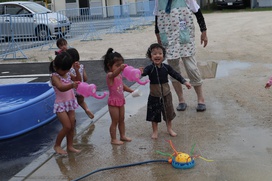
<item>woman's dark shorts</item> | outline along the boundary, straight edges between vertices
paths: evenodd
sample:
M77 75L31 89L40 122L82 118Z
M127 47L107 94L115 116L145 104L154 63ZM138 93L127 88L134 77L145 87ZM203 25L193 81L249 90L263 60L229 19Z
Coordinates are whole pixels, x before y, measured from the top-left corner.
M174 109L172 101L172 96L171 91L168 95L164 96L164 97L163 101L161 97L156 97L149 95L148 99L147 108L147 115L146 120L148 121L157 122L161 122L161 115L163 115L163 120L166 121L166 120L169 121L174 119L176 115ZM165 113L166 111L166 115Z

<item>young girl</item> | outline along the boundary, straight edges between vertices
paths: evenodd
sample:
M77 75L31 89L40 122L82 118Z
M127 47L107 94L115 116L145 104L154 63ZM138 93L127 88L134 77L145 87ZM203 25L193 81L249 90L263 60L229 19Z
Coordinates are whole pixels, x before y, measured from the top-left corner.
M66 51L68 47L68 45L67 40L63 38L59 38L56 42L56 46L60 49L57 51L55 51L55 55L57 55L61 53Z
M123 141L131 141L131 138L126 137L125 134L125 123L124 119L125 115L125 110L124 103L125 105L124 91L126 91L131 93L134 91L127 86L123 84L121 72L124 70L125 66L123 57L118 52L114 52L112 48L109 48L107 52L103 57L104 61L104 69L107 74L107 83L109 91L108 106L112 122L109 130L110 132L111 139L111 143L116 145L120 145L124 143ZM120 139L119 141L116 137L116 131L117 125L119 130L120 135Z
M80 59L78 51L74 48L69 48L67 51L71 56L72 57L73 65L71 69L70 70L71 74L76 76L75 66L78 65L73 63L77 62L79 63L79 59ZM83 96L76 93L76 96L78 104L83 108L86 114L87 114L90 119L92 119L94 118L94 114L90 111L85 101ZM79 64L80 68L79 66L79 71L82 83L87 81L87 75L83 64Z
M51 78L51 83L53 87L55 92L56 98L54 105L54 113L56 113L58 118L62 125L62 128L58 134L55 142L54 149L58 154L66 154L68 153L61 148L61 142L65 136L67 140L67 151L76 152L80 152L80 150L75 149L73 146L73 140L75 125L75 109L79 106L75 98L74 91L73 89L77 87L81 79L70 74L70 70L73 64L71 56L67 52L63 52L56 56L54 60L50 64L49 70L52 73ZM76 70L78 73L79 66L76 66Z
M272 77L270 77L270 78L267 82L265 86L266 89L269 89L271 87L272 83Z
M172 126L172 121L176 115L174 111L172 100L172 96L168 82L168 75L169 75L183 84L189 89L191 88L191 84L189 83L178 73L170 66L166 64L162 63L165 57L166 52L164 48L159 44L156 43L151 45L148 49L147 53L147 57L152 61L152 64L145 67L142 71L142 76L148 75L150 80L150 93L148 98L147 109L147 115L146 120L152 122L152 127L153 131L152 138L154 139L158 138L158 123L161 122L161 114L163 114L163 118L166 123L168 133L174 137L178 135L173 131Z

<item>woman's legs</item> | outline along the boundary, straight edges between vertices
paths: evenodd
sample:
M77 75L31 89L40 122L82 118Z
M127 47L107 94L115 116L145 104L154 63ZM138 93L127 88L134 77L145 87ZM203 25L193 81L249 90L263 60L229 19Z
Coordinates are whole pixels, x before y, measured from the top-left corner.
M177 96L178 96L178 98L179 104L176 109L178 110L176 111L185 111L187 107L187 103L186 105L183 93L182 84L175 79L170 76L170 81L171 79L172 84ZM179 58L177 59L168 59L167 61L170 66L177 72L180 74L181 74L180 65L180 60Z
M110 127L109 132L110 130L111 142L111 143L116 145L120 145L124 143L123 141L117 140L116 136L116 132L117 126L119 122L120 113L119 109L121 108L113 106L107 106L109 107L109 111L111 118L111 122L112 120Z
M204 99L202 88L202 85L198 86L194 86L195 91L197 95L197 97L198 103L203 104L205 104Z
M197 111L200 112L205 111L206 109L203 93L202 88L203 81L199 70L197 65L197 61L196 61L194 56L189 56L191 57L182 57L182 58L184 65L185 69L190 80L190 82L194 88L197 96L198 105L197 106Z

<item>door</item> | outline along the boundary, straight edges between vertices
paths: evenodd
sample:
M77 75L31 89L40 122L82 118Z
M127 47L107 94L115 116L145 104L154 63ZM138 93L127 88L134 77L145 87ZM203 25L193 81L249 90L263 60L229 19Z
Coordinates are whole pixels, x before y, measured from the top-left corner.
M90 13L89 14L90 9L89 0L79 0L79 8L81 9L80 13L81 11L81 15L89 15Z

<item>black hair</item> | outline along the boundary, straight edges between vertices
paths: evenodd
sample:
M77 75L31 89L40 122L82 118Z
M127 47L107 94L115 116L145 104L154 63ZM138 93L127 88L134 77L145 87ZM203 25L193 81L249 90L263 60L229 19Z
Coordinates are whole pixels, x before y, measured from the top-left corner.
M147 57L151 59L151 53L153 49L158 48L162 49L163 53L163 55L164 59L166 55L166 51L165 48L161 45L157 43L153 43L155 44L151 44L147 51L146 56Z
M59 38L56 42L56 46L59 48L60 46L65 45L67 44L67 40L63 38Z
M109 67L112 67L115 62L119 60L122 60L124 63L124 60L121 54L117 52L113 51L113 48L109 48L106 53L102 58L104 59L104 70L105 72L109 72Z
M69 48L69 50L68 48L66 52L71 56L73 63L80 60L80 57L78 51L74 48Z
M72 66L73 63L72 58L67 52L62 52L62 53L57 55L54 60L50 63L49 68L49 72L52 72L50 73L56 72L56 69L60 69L65 71L66 70L70 70Z

